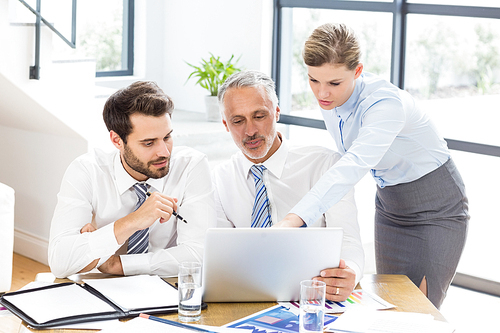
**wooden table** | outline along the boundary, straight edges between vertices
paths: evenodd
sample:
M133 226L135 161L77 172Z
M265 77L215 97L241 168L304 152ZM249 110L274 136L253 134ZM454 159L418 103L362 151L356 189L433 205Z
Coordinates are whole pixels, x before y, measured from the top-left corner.
M437 320L446 321L444 317L410 280L405 275L367 275L361 281L357 288L369 291L379 296L390 303L396 305L395 309L388 311L414 312L419 313L432 314ZM221 326L254 313L270 307L277 303L267 302L265 303L209 303L207 309L202 311L202 315L199 324L217 326ZM83 330L35 330L27 328L21 320L13 316L7 317L0 317L0 333L24 333L33 332L56 333L86 333L95 331ZM160 315L161 317L177 321L177 314Z

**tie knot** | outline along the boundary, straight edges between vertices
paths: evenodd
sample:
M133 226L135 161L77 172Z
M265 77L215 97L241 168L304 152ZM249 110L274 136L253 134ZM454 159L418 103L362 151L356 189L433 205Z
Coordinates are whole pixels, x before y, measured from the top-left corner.
M263 171L267 169L266 168L264 165L253 165L250 170L253 175L255 179L255 180L262 179L263 175Z
M137 195L141 197L145 197L147 192L148 192L148 185L145 183L137 183L133 185L135 191Z

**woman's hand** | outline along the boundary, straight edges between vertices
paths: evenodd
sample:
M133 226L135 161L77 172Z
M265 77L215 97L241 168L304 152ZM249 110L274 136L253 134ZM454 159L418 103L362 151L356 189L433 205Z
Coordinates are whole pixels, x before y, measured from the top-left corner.
M298 215L294 214L287 214L284 218L284 219L277 223L272 226L273 227L300 227L304 225L305 224L304 222Z

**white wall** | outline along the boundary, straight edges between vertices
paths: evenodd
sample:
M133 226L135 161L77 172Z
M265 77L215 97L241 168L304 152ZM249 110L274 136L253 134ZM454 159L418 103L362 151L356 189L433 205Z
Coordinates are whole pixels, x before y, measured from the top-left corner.
M69 137L8 127L0 126L0 154L2 161L0 165L0 181L16 190L15 216L15 240L14 251L20 253L43 263L47 263L47 248L51 221L62 177L67 166L75 157L86 151L88 143L77 136Z
M14 251L47 264L47 253L50 225L62 177L67 166L73 159L87 151L87 141L67 126L19 87L0 73L0 182L12 187L15 191L15 234Z
M98 79L98 85L116 88L123 87L136 80L155 80L173 100L177 109L204 112L203 97L209 93L195 84L195 80L185 82L192 69L184 62L196 64L203 58L208 57L210 52L224 60L228 60L231 54L241 58L238 64L244 68L260 70L270 74L271 66L273 4L272 0L188 0L178 1L174 0L158 1L137 0L135 18L135 60L134 77L124 78Z
M201 58L208 58L210 52L226 61L233 53L236 58L241 56L239 64L248 69L255 69L270 73L272 37L272 1L218 0L211 1L195 0L186 1L168 1L165 10L165 41L163 45L165 61L163 83L166 92L171 95L177 108L185 110L197 111L204 110L203 95L209 95L207 91L195 85L196 79L185 82L192 69L185 62L197 65Z
M11 25L12 8L23 12L28 10L14 0L0 0L0 57L0 181L14 188L16 193L15 230L15 251L47 264L47 248L51 220L56 201L56 197L64 171L72 160L88 150L88 146L99 146L108 140L101 116L103 100L89 101L94 92L79 86L79 81L89 82L89 75L67 68L67 63L53 64L52 59L60 57L51 50L52 38L57 38L45 26L42 30L42 72L40 81L28 80L28 67L33 64L34 29L32 25ZM257 69L270 74L272 38L272 0L180 0L136 0L135 25L135 60L134 77L96 78L97 85L118 89L138 80L154 80L173 98L177 109L204 112L203 98L208 93L196 85L194 81L185 82L191 70L185 61L197 64L201 58L209 56L209 51L227 61L232 53L237 57L241 56L239 65L247 69ZM92 65L84 62L82 72Z

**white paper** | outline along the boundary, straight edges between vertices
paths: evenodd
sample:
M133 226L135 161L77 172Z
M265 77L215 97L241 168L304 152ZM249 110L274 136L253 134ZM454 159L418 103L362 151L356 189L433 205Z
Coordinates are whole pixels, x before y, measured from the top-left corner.
M8 310L2 306L0 304L0 317L7 316L13 316L13 314Z
M54 282L38 281L34 281L27 284L18 290L20 291L32 289L49 286L49 285L53 285L55 284Z
M233 328L229 328L224 326L218 327L220 326L214 326L204 325L192 324L192 326L193 326L205 329L213 332L224 333L242 333L241 329Z
M102 330L101 333L133 333L142 332L155 333L166 332L168 326L168 333L186 333L186 331L192 333L195 331L190 331L180 328L173 326L169 326L165 324L151 320L140 317L137 317L125 322L118 321L111 326L107 328Z
M54 319L63 318L76 315L97 313L106 312L115 312L115 309L105 302L91 294L78 285L72 284L66 286L42 290L34 292L8 296L8 295L3 296L15 306L23 310L29 316L37 322L41 324Z
M117 319L112 319L114 320L109 320L93 321L75 324L69 324L54 326L55 327L50 327L51 330L62 329L68 329L91 330L100 330L112 327L120 320Z
M178 306L178 291L167 283L157 276L141 275L131 276L118 278L96 279L85 279L82 281L100 292L106 297L124 309L128 310L155 307Z
M136 333L140 332L155 333L196 333L196 331L185 328L175 326L145 318L137 317L125 322L116 322L111 326L101 331L100 333ZM204 325L199 325L195 324L191 325L186 325L205 329L212 332L225 333L241 333L241 329L236 329L223 327L219 327Z
M113 326L108 328L101 331L101 333L136 333L140 332L155 333L195 333L196 331L185 328L179 327L156 321L150 319L146 319L141 317L137 317L125 322L116 322Z
M31 282L19 289L20 290L18 291L31 289L35 288L42 287L54 284L55 283L42 282L34 281L36 282ZM12 313L7 309L1 305L0 306L0 317L5 316L14 316L14 314Z
M382 332L391 333L450 333L454 332L453 327L447 323L434 320L433 316L429 314L387 311L378 311L371 309L359 307L361 308L352 308L348 310L335 321L327 326L325 331L330 332L372 333L378 333Z

